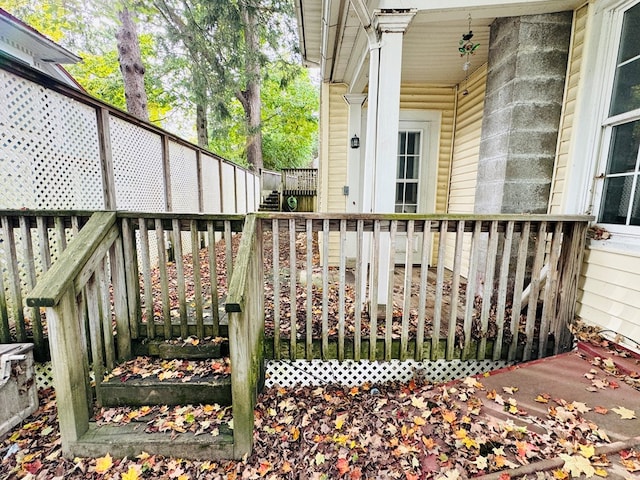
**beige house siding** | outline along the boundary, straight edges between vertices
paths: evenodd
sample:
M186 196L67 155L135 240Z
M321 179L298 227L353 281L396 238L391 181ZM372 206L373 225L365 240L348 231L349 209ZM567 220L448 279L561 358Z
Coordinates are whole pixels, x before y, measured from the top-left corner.
M443 86L408 84L403 84L401 87L400 110L428 110L441 112L441 120L438 151L437 186L435 208L435 213L442 213L446 212L447 195L449 182L449 167L451 159L453 129L454 125L455 91L453 87Z
M347 179L348 129L348 106L342 95L348 92L346 86L342 84L331 84L323 83L321 104L322 114L321 137L320 188L318 205L320 212L327 212L344 213L346 209L346 198L343 194L342 187L348 184ZM331 234L329 238L329 261L331 265L337 265L339 261L340 249L339 238L337 234Z
M454 213L465 214L474 212L475 196L483 111L486 86L487 68L486 63L471 75L466 85L462 86L458 94L458 104L456 114L456 128L451 167L451 177L448 195L448 208L447 213ZM466 234L463 243L464 252L461 272L466 278L469 268L469 255L471 235ZM455 247L453 234L448 236L445 263L448 268L452 268ZM465 87L468 92L465 96L463 93Z
M573 121L576 114L576 102L579 86L588 15L588 6L586 5L574 11L574 19L571 52L569 60L564 104L559 129L559 138L550 195L549 214L560 214L565 211L564 205L567 200L565 196L565 183L571 150L571 145L573 130Z
M324 83L322 87L322 134L321 163L320 161L321 177L319 198L320 211L327 212L345 212L346 207L345 198L342 191L342 187L347 184L347 156L348 130L348 106L343 97L347 90L345 85L328 84Z
M606 330L614 337L618 333L636 339L640 338L640 253L610 249L606 242L597 242L586 250L579 285L576 315L589 324L599 326ZM580 111L577 102L580 86L581 75L587 75L583 68L585 45L585 40L588 35L589 13L587 4L576 10L574 16L574 26L563 110L560 125L560 130L555 167L549 205L549 214L561 214L571 210L572 204L576 199L568 197L566 181L571 174L570 167L575 145L574 119L579 117ZM628 342L627 346L638 349L637 345Z
M579 285L577 315L588 323L598 325L605 329L636 339L640 339L640 255L623 252L615 252L594 248L587 248Z

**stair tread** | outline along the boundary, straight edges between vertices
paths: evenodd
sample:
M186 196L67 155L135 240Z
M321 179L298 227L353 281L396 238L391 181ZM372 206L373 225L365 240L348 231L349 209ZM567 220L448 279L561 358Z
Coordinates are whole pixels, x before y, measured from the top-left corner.
M142 453L151 451L155 454L197 460L201 459L214 460L233 458L233 434L230 429L221 427L219 435L196 435L192 433L177 433L173 432L159 433L144 433L138 424L134 422L126 425L105 425L99 426L94 422L90 422L88 431L69 448L78 455L97 458L109 454L115 457L127 457L132 458Z
M186 360L178 359L168 360L152 357L139 357L117 366L105 376L98 388L101 405L108 406L176 405L194 403L216 403L228 405L231 401L230 359Z

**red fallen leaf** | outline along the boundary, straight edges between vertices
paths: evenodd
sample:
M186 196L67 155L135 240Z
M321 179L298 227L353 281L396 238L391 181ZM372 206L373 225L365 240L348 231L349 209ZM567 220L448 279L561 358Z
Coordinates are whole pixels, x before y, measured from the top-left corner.
M418 478L419 478L417 474L413 474L409 472L405 472L406 479L409 480L418 480Z
M269 462L265 461L264 461L262 462L261 462L258 469L258 474L259 472L260 476L265 476L271 468L271 464Z
M621 450L619 453L620 457L623 459L627 459L634 456L634 452L629 450Z
M360 468L355 468L350 474L350 480L360 480L362 476L362 472Z
M36 461L25 464L24 464L23 468L31 474L33 475L37 474L42 467L43 466L40 460L36 460Z
M618 383L615 381L610 381L609 384L610 388L615 389L619 388L620 387Z
M608 409L604 407L600 406L596 406L594 409L594 410L596 413L604 415L605 414L608 412Z
M338 471L341 475L346 473L350 471L350 468L348 462L345 458L339 458L337 462L336 467Z
M501 473L499 477L499 480L507 480L511 479L510 474L505 472L503 473Z

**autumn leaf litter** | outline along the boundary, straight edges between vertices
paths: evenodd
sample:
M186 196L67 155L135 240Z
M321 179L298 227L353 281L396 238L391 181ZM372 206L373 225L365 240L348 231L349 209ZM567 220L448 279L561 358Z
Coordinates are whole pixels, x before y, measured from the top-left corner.
M542 391L535 400L547 408L546 419L530 415L518 406L518 386L508 386L499 391L485 389L481 378L468 378L445 385L422 384L416 382L347 388L335 386L266 389L260 396L255 410L254 453L240 462L189 461L143 454L135 458L64 459L61 454L54 393L50 390L42 392L41 408L3 441L0 451L2 478L54 479L82 478L138 480L143 478L190 479L290 478L329 479L436 479L451 480L507 470L557 456L565 461L562 468L537 474L539 478L604 477L611 462L606 455L596 455L596 447L609 441L595 423L583 419L583 413L593 410L602 415L617 415L622 419L635 419L635 411L623 405L610 409L554 398ZM100 424L136 423L141 430L178 435L187 432L199 435L214 435L233 426L230 408L216 405L188 405L104 409L97 411L95 420ZM620 452L620 460L630 477L640 471L640 453L631 449ZM494 402L504 414L504 419L483 415L484 402ZM597 377L595 369L585 374Z

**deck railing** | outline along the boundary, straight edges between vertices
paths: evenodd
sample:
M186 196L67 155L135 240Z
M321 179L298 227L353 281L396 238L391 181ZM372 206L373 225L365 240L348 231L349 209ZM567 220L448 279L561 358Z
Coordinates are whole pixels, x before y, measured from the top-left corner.
M154 339L216 336L220 332L219 301L223 301L228 315L234 422L233 442L225 454L239 458L250 451L252 442L253 408L262 378L264 358L309 359L470 359L501 358L524 360L568 349L571 345L568 327L573 318L577 284L588 217L446 216L303 214L259 214L240 216L96 212L82 228L78 219L75 237L26 298L29 309L45 308L64 453L72 456L90 452L89 419L94 397L101 404L101 377L117 363L139 353L141 343L149 350Z
M300 195L311 196L317 194L317 169L296 168L298 169L282 169L282 185L283 195Z
M38 308L24 308L24 299L43 275L59 257L66 248L67 244L87 221L92 212L84 212L34 211L25 210L21 211L0 211L0 343L29 342L34 343L36 358L42 360L48 356L47 333L46 323Z
M588 217L512 216L455 216L296 214L260 214L268 252L265 256L267 355L277 359L398 359L526 360L569 349L572 345L568 326L573 320L577 287Z
M66 455L87 455L91 448L90 414L95 404L101 406L102 377L119 363L139 353L141 343L148 350L153 339L186 338L191 335L201 338L218 336L220 327L218 299L226 294L226 282L219 281L232 271L234 234L243 230L243 216L158 214L95 212L60 257L42 277L26 299L28 307L45 310L47 322L63 449ZM252 427L239 419L234 430L242 441L231 446L226 455L240 457L248 451ZM236 378L242 371L257 372L254 365L243 369L244 356L236 353L245 351L244 336L230 347ZM244 407L255 400L255 387L251 398L242 397L250 390L234 388L233 409L245 415ZM229 335L232 341L238 337L237 329L232 328ZM246 263L238 262L238 268L247 271ZM243 378L237 385L246 384ZM254 271L258 264L253 259Z

